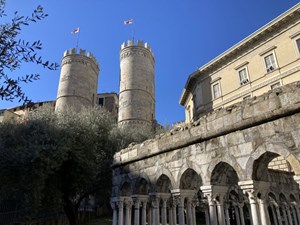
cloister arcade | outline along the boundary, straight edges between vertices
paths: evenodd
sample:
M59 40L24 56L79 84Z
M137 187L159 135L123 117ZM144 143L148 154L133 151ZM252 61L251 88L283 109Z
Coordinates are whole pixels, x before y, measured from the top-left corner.
M113 210L113 225L300 225L300 96L300 83L298 82L274 90L245 102L209 113L193 123L185 124L155 138L122 150L114 155L113 174L113 183L111 203Z
M236 165L231 165L227 162L211 163L212 169L208 177L201 176L203 168L195 162L189 164L193 167L183 166L177 176L166 170L159 173L154 180L150 180L148 176L144 173L140 173L135 179L130 179L128 175L121 183L122 184L119 188L119 197L113 198L111 203L113 210L113 225L178 225L252 225L300 225L300 198L299 185L294 179L294 172L287 160L286 163L292 171L284 171L270 168L269 163L280 155L274 153L266 152L252 162L252 173L246 181L247 175Z

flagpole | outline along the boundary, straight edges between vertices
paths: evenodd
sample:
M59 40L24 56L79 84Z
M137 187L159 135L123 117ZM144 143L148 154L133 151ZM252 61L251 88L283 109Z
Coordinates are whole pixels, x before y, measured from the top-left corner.
M132 39L134 42L135 30L135 22L133 22L133 26L131 27L133 27L132 32Z
M77 40L76 45L76 49L78 49L79 38L80 32L78 32Z
M122 23L124 23L124 25L132 25L132 39L134 42L135 31L135 27L134 20L132 19L128 19L130 20L126 20Z

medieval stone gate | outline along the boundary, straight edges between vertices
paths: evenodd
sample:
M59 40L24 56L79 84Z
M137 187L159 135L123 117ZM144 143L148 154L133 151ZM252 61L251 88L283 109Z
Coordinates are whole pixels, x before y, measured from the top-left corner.
M181 125L167 133L138 145L133 145L116 153L113 168L113 186L111 203L113 208L113 225L156 225L160 224L183 225L209 224L214 225L300 225L300 193L299 189L300 177L300 81L271 91L263 95L229 107L212 112L193 123Z

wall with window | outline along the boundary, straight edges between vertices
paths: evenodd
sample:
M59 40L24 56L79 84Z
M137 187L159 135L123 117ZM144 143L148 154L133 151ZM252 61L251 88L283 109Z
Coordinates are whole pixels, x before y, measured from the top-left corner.
M268 32L268 27L265 28L265 35L260 35L256 33L248 37L243 46L243 41L232 48L219 57L214 60L205 67L200 68L195 87L192 91L192 96L197 96L201 94L202 98L201 101L193 99L187 99L184 105L187 111L187 106L194 109L193 115L186 117L186 122L190 122L209 111L228 106L252 97L260 95L270 90L292 82L300 80L300 17L290 21L290 24L286 23L280 26L277 30L273 27L269 28L270 32ZM227 57L229 51L235 52L234 57Z

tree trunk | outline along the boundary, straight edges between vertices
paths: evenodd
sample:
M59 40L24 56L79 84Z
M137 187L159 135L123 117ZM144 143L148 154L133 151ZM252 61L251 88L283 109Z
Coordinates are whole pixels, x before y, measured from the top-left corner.
M63 199L64 203L64 211L68 219L69 223L69 225L78 225L78 210L76 206L76 203L75 205L70 201L68 197L64 197Z

